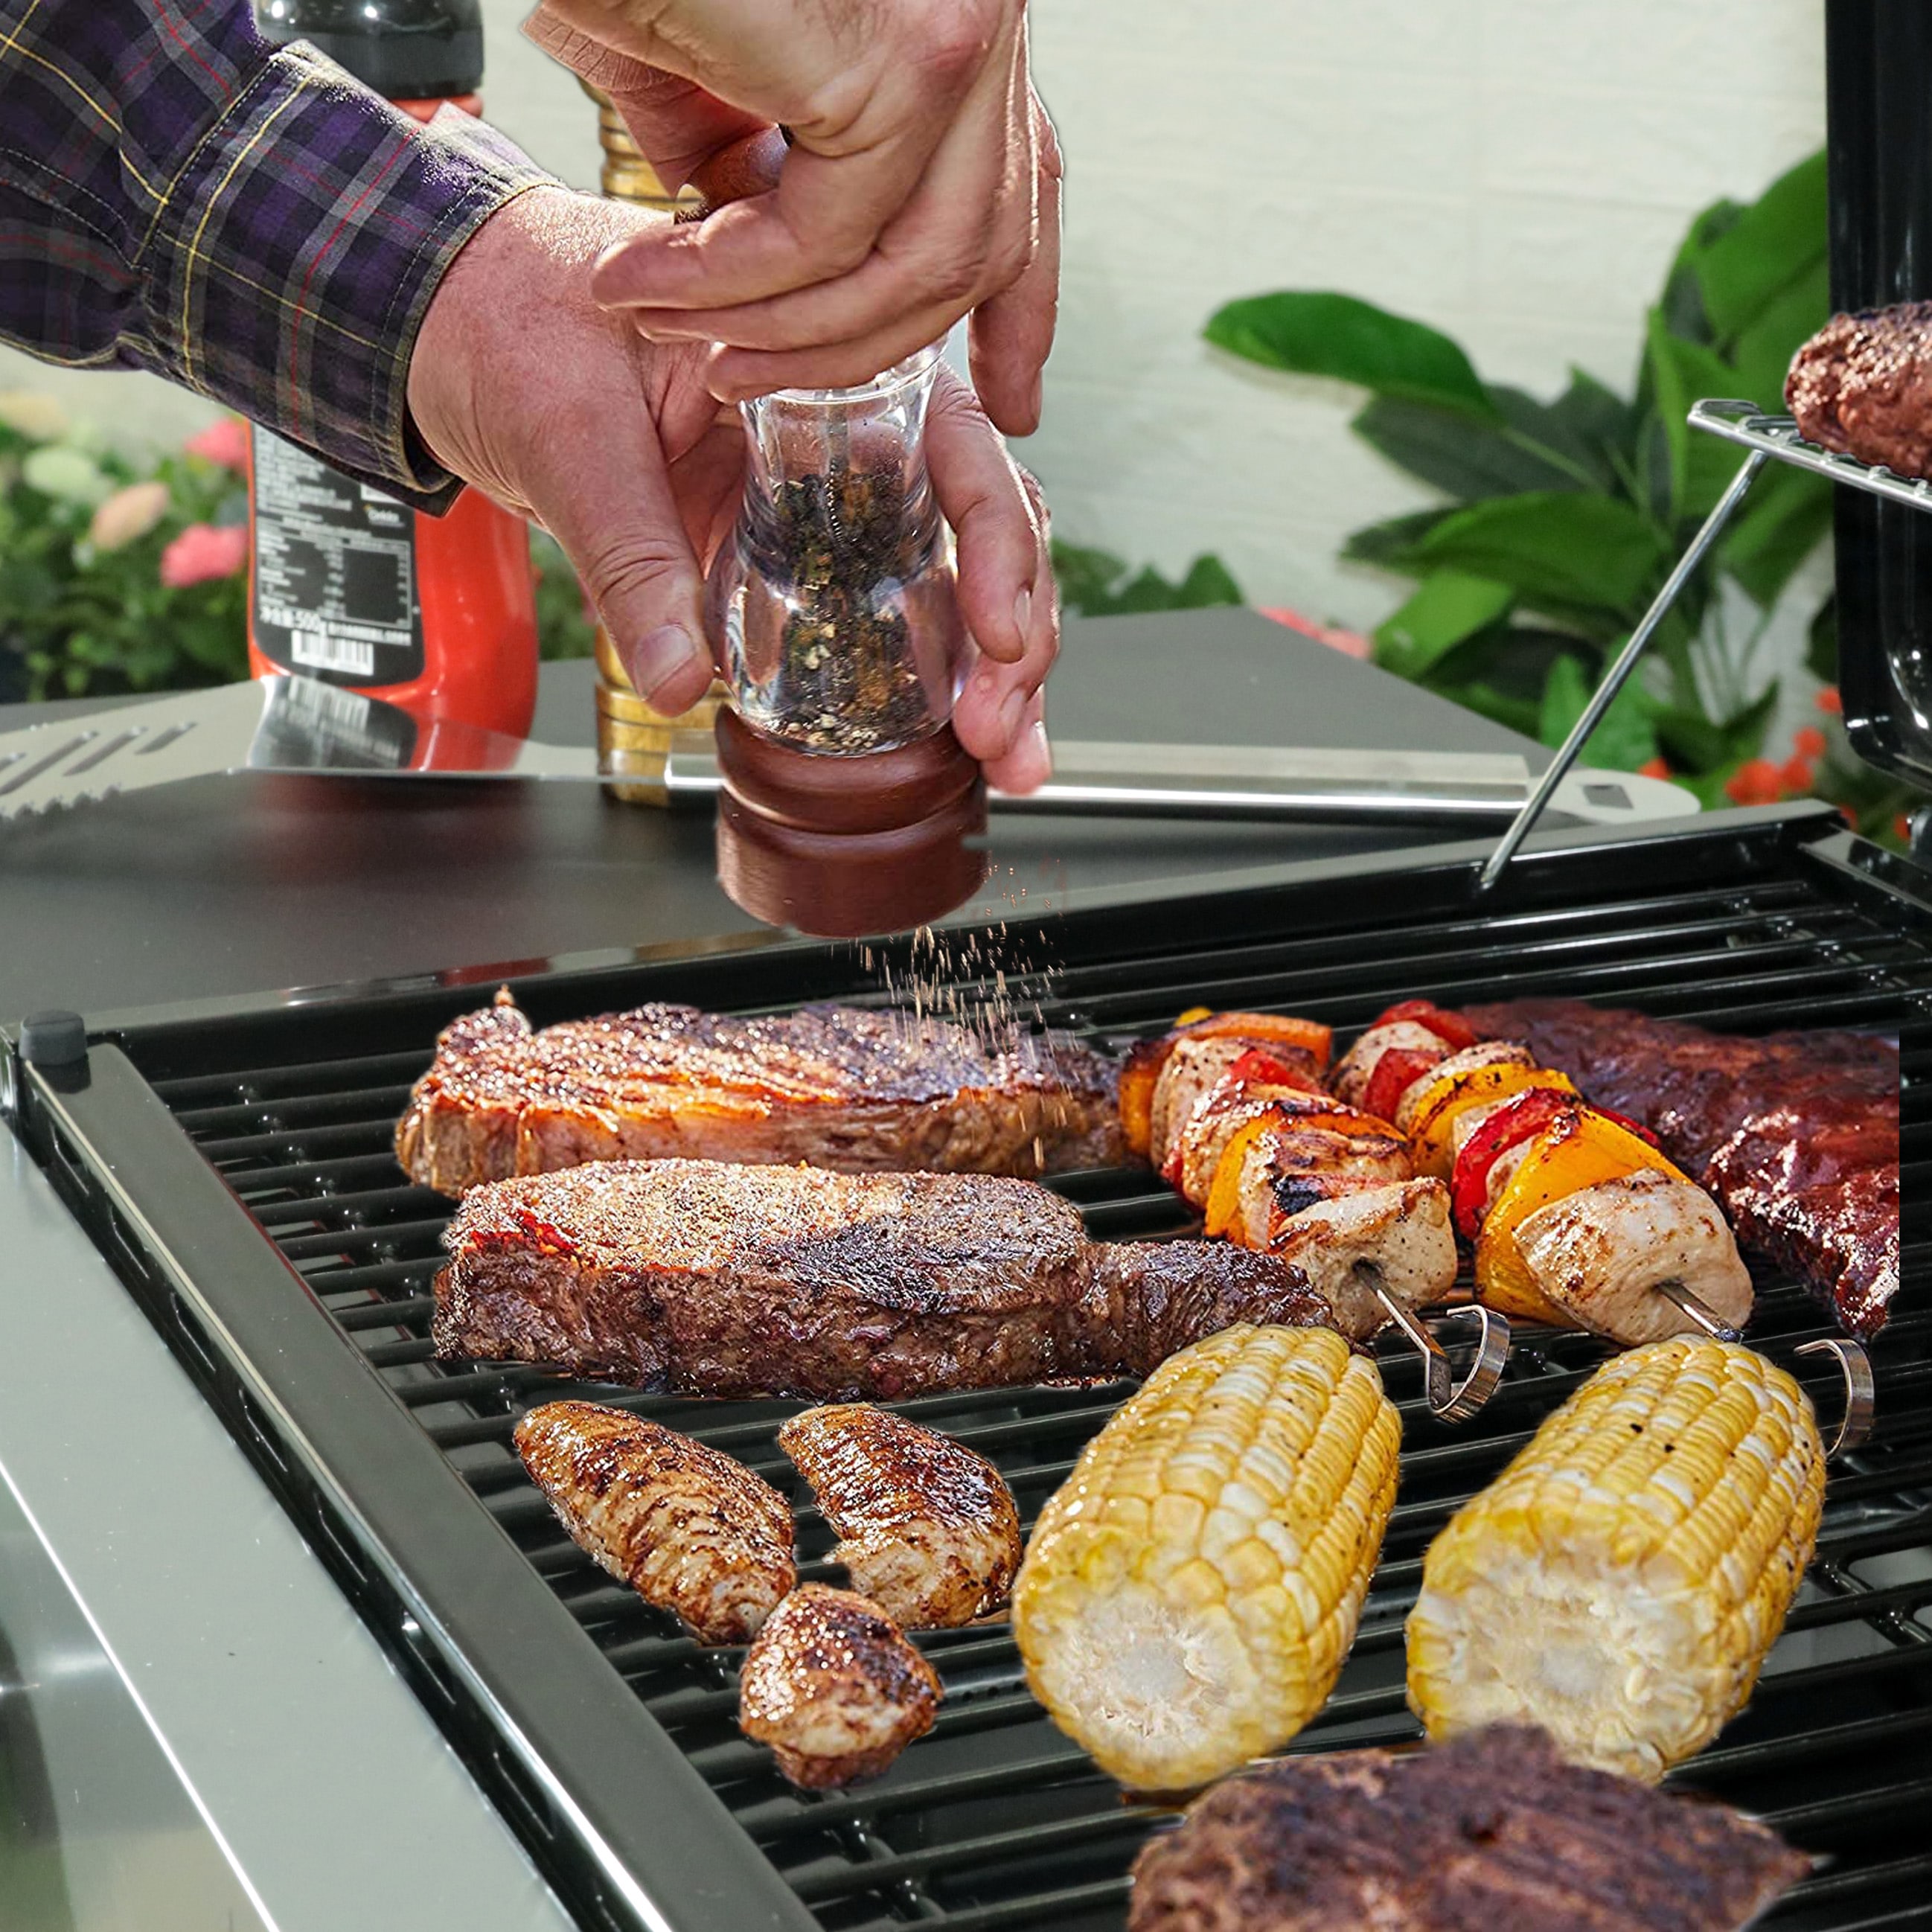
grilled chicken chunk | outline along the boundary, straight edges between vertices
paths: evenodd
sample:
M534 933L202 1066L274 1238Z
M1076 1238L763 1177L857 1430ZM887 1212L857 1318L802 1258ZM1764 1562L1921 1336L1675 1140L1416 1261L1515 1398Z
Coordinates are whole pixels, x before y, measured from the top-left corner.
M1205 1207L1220 1157L1241 1126L1264 1114L1283 1113L1312 1117L1335 1114L1338 1104L1325 1094L1267 1084L1244 1084L1238 1095L1224 1078L1201 1100L1176 1136L1166 1176L1186 1200L1198 1208Z
M1610 1774L1566 1766L1542 1732L1498 1726L1421 1753L1365 1750L1271 1761L1226 1780L1192 1808L1179 1830L1152 1839L1135 1864L1129 1932L1735 1932L1807 1874L1810 1862L1762 1826L1723 1806L1664 1795Z
M1403 1133L1413 1133L1417 1129L1417 1104L1441 1082L1490 1066L1504 1065L1532 1067L1536 1063L1528 1047L1518 1041L1486 1040L1448 1054L1408 1086L1397 1106L1394 1124Z
M754 1634L796 1581L790 1510L783 1496L732 1458L645 1418L592 1403L563 1400L528 1411L512 1432L518 1453L572 1539L608 1572L655 1606L674 1612L703 1643L742 1644Z
M1422 1179L1384 1184L1317 1201L1289 1215L1270 1196L1266 1247L1300 1270L1336 1310L1337 1324L1355 1333L1383 1316L1373 1292L1379 1286L1402 1306L1412 1309L1441 1300L1455 1281L1458 1264L1447 1189L1437 1180Z
M828 1523L842 1538L831 1556L846 1568L854 1588L907 1629L962 1625L1004 1604L1023 1550L1018 1516L1012 1495L994 1465L959 1442L869 1404L842 1404L814 1408L791 1419L779 1430L778 1442L808 1482Z
M837 1788L883 1774L908 1744L931 1730L942 1691L932 1667L876 1604L853 1593L807 1582L793 1592L772 1615L747 1654L741 1670L740 1727L746 1736L772 1748L781 1773L794 1786L812 1790Z
M1672 1282L1690 1290L1726 1323L1741 1330L1753 1312L1753 1287L1728 1226L1711 1198L1694 1184L1644 1169L1578 1190L1526 1216L1515 1231L1518 1250L1540 1289L1582 1326L1630 1346L1702 1331L1658 1287Z
M1156 1081L1153 1096L1150 1161L1157 1171L1164 1168L1173 1152L1177 1137L1198 1105L1234 1064L1256 1046L1256 1040L1240 1036L1211 1035L1181 1039L1173 1046Z
M1336 1096L1354 1108L1360 1107L1382 1054L1397 1048L1430 1054L1438 1060L1445 1057L1443 1042L1436 1033L1413 1022L1394 1022L1368 1029L1332 1070L1328 1083Z

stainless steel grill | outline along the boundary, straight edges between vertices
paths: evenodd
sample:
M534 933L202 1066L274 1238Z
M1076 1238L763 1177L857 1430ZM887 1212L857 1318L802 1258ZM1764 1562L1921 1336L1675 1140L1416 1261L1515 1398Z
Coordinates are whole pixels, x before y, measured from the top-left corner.
M794 1793L735 1729L735 1652L701 1650L566 1541L508 1446L514 1417L560 1384L524 1368L436 1364L426 1332L448 1202L404 1181L389 1152L392 1126L440 1023L487 996L488 988L400 990L322 1006L133 1023L96 1042L83 1084L28 1070L21 1117L50 1168L586 1925L754 1926L1118 1928L1134 1850L1165 1814L1127 1802L1033 1704L1003 1624L921 1636L947 1691L937 1727L877 1784L826 1798ZM1502 910L1473 911L1467 858L1313 869L1177 907L1112 906L992 936L946 991L968 1010L991 999L994 965L1037 1019L1107 1040L1160 1028L1192 1004L1292 1010L1351 1028L1405 996L1456 1001L1559 992L1742 1031L1831 1023L1898 1033L1904 1048L1905 1198L1917 1210L1932 1160L1924 1095L1932 1001L1931 906L1904 870L1886 879L1818 814L1769 813L1644 842L1598 839L1522 860ZM1751 1708L1680 1778L1759 1811L1827 1862L1776 1915L1780 1925L1851 1928L1928 1922L1932 1853L1911 1826L1932 1808L1932 1332L1924 1229L1909 1224L1903 1303L1876 1349L1880 1419L1874 1442L1834 1474L1818 1559ZM1295 1750L1403 1742L1418 1734L1402 1700L1401 1628L1430 1536L1602 1356L1588 1338L1522 1330L1504 1384L1475 1423L1450 1431L1429 1418L1410 1360L1384 1360L1405 1426L1402 1487L1358 1642L1334 1698ZM852 952L791 949L518 982L518 998L539 1021L665 997L753 1011L825 997L877 1000L878 980ZM997 1460L1030 1519L1122 1391L1029 1389L937 1396L902 1405ZM796 1404L702 1402L579 1388L686 1430L796 1490L772 1434ZM1186 1231L1183 1205L1144 1171L1066 1178L1096 1237L1144 1238ZM1829 1326L1801 1289L1766 1277L1754 1337L1779 1357ZM826 1576L829 1532L802 1508L802 1574Z

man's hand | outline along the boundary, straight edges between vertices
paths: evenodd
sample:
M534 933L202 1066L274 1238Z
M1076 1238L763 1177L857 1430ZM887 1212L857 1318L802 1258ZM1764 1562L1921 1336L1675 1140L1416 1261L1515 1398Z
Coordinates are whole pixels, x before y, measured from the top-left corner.
M1060 162L1054 134L1028 79L1023 0L544 0L526 28L536 42L609 94L666 184L681 186L721 153L782 124L792 138L773 188L720 210L701 225L651 232L614 250L598 267L597 298L628 310L648 337L709 345L704 379L719 398L740 398L778 387L857 384L941 336L969 311L974 382L992 421L1011 434L1030 434L1040 420L1041 372L1053 337L1058 272Z
M722 408L704 385L700 349L652 345L592 298L592 266L606 250L668 226L662 217L557 189L523 194L482 225L436 287L410 364L407 400L417 430L438 460L506 506L539 520L564 545L639 690L659 710L675 712L696 702L712 675L701 620L703 565L730 526L741 491L745 438L736 408ZM956 534L961 607L975 646L955 712L959 739L1001 788L1030 790L1051 769L1041 718L1042 687L1058 646L1058 618L1036 487L1019 470L964 383L943 370L928 418L927 448L936 495Z

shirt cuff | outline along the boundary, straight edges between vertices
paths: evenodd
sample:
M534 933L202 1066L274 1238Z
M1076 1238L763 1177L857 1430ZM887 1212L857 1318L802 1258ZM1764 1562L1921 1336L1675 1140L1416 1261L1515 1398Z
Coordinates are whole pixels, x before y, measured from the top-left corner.
M431 459L409 422L406 375L418 328L443 272L484 220L526 189L556 182L485 123L451 109L423 126L392 106L310 46L298 43L278 50L199 143L167 194L144 250L148 346L168 374L356 475L428 510L445 508L461 484Z

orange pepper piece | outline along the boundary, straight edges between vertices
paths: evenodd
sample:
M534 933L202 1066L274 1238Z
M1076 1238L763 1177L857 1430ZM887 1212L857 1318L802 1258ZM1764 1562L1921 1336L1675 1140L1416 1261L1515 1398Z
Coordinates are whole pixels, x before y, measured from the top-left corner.
M1472 1107L1493 1102L1530 1087L1544 1087L1574 1094L1575 1087L1568 1076L1553 1070L1496 1064L1469 1070L1430 1088L1416 1111L1411 1135L1418 1174L1448 1180L1455 1161L1452 1126L1456 1118Z
M1680 1180L1686 1178L1654 1148L1591 1108L1581 1106L1539 1136L1484 1219L1475 1250L1474 1275L1478 1299L1508 1315L1568 1328L1576 1325L1565 1312L1543 1294L1522 1256L1516 1239L1516 1229L1536 1210L1586 1187L1646 1168Z

